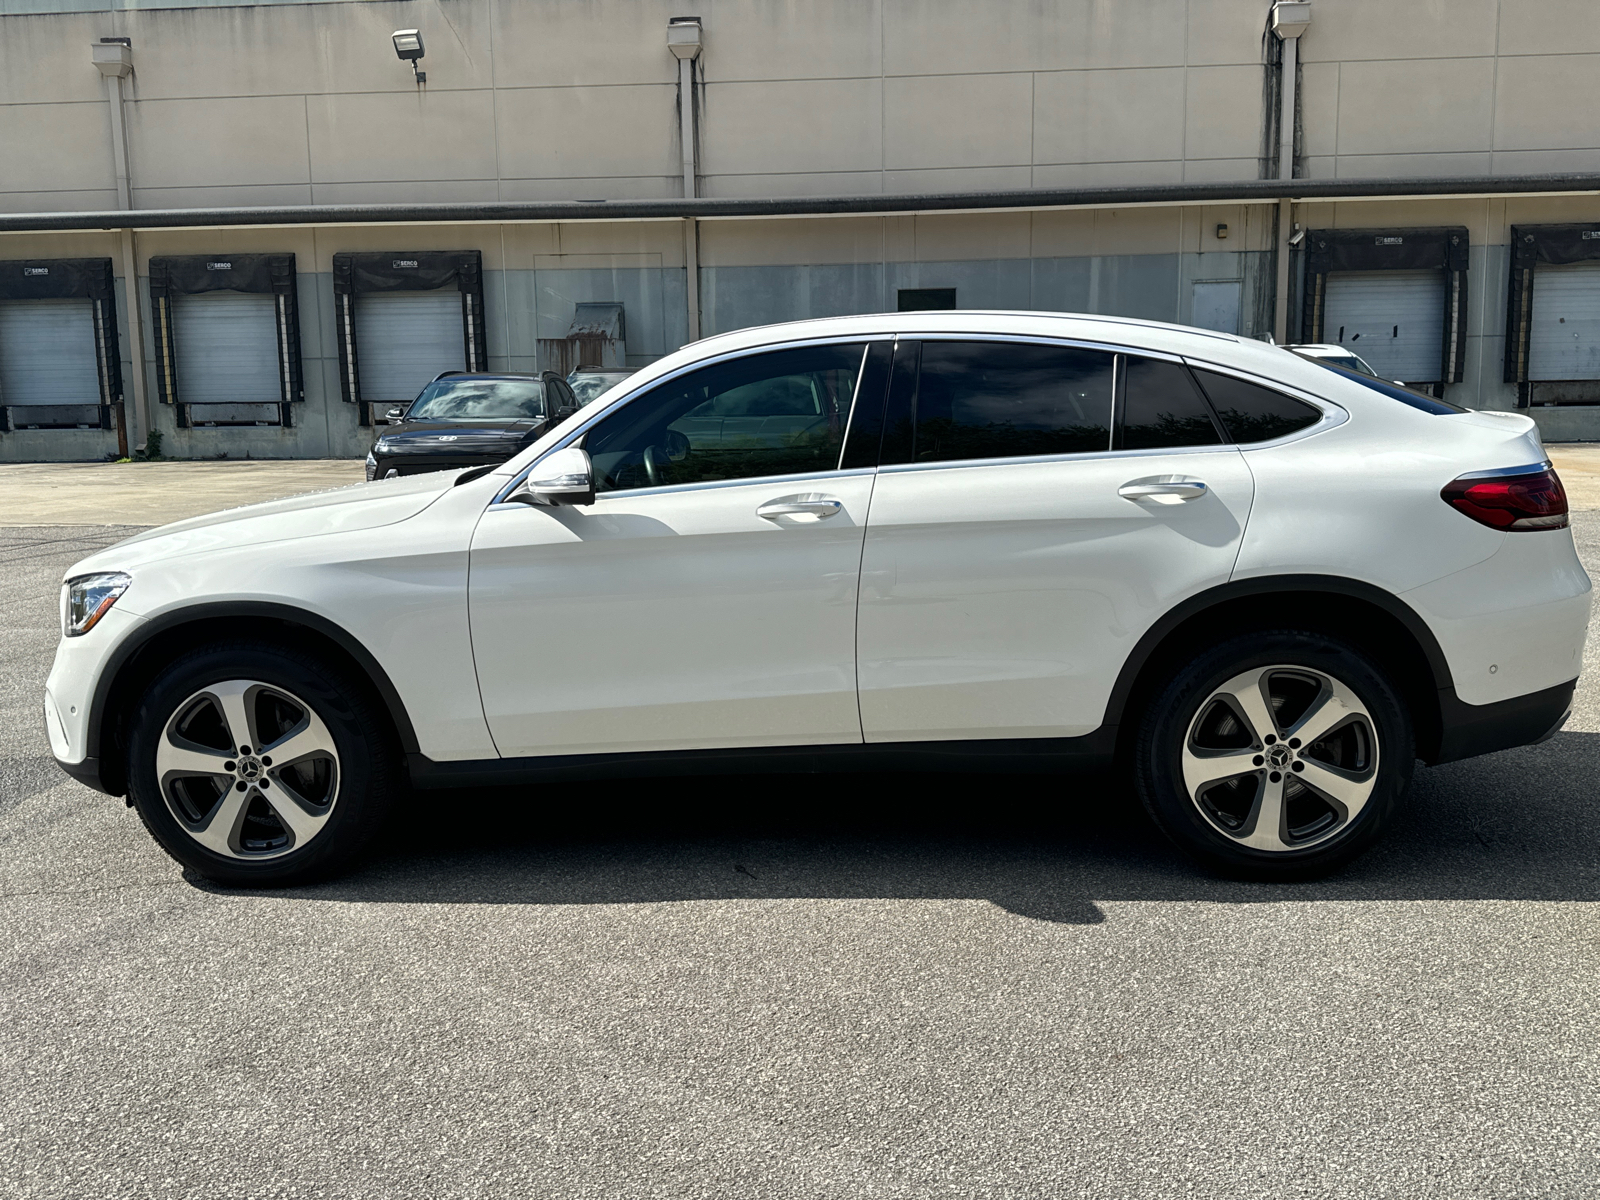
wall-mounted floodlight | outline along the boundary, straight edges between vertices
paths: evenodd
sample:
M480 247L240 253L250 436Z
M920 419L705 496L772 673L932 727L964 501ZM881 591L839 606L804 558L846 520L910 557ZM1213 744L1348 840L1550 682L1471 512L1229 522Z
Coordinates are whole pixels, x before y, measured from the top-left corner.
M423 41L417 29L396 30L392 35L392 40L396 54L402 60L410 62L413 68L416 82L420 84L426 82L426 73L417 69L417 61L423 57L425 53Z

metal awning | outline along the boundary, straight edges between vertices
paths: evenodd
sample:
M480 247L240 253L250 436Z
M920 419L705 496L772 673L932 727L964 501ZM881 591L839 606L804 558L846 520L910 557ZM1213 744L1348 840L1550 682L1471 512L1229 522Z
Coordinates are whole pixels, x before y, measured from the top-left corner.
M774 198L705 198L630 200L290 206L0 214L0 233L67 230L368 225L727 219L814 216L907 215L924 213L1211 204L1264 204L1286 199L1297 201L1483 197L1506 195L1582 195L1600 192L1600 173L1412 178L1253 180L1065 189L1015 189L995 191Z

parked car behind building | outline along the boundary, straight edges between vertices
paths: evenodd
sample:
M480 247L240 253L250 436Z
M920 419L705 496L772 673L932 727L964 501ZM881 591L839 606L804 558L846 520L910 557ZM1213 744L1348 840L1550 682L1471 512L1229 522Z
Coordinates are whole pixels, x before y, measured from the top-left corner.
M579 407L566 381L552 371L541 376L448 372L429 383L409 407L388 410L389 431L381 434L365 460L368 480L504 462L535 441L554 422Z

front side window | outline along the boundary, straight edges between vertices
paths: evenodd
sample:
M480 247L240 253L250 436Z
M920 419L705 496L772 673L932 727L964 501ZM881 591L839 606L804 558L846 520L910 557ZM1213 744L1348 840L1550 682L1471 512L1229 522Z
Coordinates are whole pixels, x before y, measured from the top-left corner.
M866 348L863 343L795 348L752 355L688 372L628 402L590 428L582 443L592 460L598 492L832 470L837 468L855 386Z
M546 416L544 383L540 380L522 379L447 378L430 383L406 412L407 420L540 419Z
M1105 451L1110 447L1114 355L1104 352L1068 347L1021 343L924 341L922 345L915 404L913 462L1019 457Z

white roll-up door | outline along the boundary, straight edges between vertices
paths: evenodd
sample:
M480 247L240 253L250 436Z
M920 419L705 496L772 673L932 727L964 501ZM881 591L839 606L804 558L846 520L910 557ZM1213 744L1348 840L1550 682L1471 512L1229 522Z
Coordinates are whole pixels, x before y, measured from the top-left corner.
M373 403L406 403L414 399L425 384L444 371L466 369L462 297L457 290L439 289L435 291L363 293L355 297L355 327L360 400Z
M97 405L101 403L92 302L87 298L22 300L0 302L0 403L11 405Z
M1540 266L1534 271L1529 352L1529 377L1533 380L1567 380L1600 379L1600 261L1557 266Z
M1345 346L1365 359L1381 377L1412 383L1437 382L1441 377L1445 301L1444 272L1436 270L1334 272L1327 277L1324 301L1324 342Z
M223 291L173 297L172 312L178 400L193 404L228 403L269 403L282 401L278 356L276 306L274 295Z

